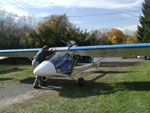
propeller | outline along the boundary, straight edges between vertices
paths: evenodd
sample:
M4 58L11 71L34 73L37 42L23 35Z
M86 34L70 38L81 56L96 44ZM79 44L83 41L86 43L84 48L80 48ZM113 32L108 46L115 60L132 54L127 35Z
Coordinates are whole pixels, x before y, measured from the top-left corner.
M66 45L64 46L70 47L75 46L79 45L77 46L82 46L83 45L88 41L90 40L90 37L85 38L81 43L80 43L76 45L76 42L72 40L67 42L63 41L65 40L60 39L60 41L64 44Z
M71 47L76 45L76 42L74 41L65 42L65 41L61 39L59 40L63 43L68 47Z
M82 42L78 44L78 46L82 46L85 45L86 42L90 40L90 37L86 37L88 38L85 38Z

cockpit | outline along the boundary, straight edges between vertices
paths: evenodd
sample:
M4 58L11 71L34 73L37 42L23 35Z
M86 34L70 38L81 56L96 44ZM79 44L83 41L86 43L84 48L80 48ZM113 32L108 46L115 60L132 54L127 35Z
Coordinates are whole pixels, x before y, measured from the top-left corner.
M71 55L67 52L56 52L54 56L48 60L55 66L56 70L56 72L61 72L65 74L68 73L66 74L71 74L72 72L73 63L73 59Z

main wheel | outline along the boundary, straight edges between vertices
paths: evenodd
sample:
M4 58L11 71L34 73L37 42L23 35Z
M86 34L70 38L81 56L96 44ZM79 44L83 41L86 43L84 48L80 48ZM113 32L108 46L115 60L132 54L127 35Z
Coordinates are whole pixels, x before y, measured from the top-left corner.
M78 84L79 86L83 86L84 84L84 79L83 78L79 78L78 80Z
M150 56L145 56L145 60L150 60Z

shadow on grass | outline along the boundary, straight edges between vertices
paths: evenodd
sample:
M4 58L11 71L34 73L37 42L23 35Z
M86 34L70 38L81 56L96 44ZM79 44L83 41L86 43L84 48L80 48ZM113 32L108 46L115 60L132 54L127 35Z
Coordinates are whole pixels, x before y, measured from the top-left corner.
M0 78L0 82L1 81L13 80L15 78Z
M126 73L131 73L136 72L138 71L104 71L98 70L100 71L89 71L92 73L105 73L110 74L108 73L113 74Z
M100 75L90 80L93 81L97 80L103 77L108 74L114 74L127 73L133 73L138 71L91 71L91 73L102 73Z
M131 62L125 61L123 62L119 61L121 62L117 61L113 62L114 61L110 62L100 62L100 66L103 67L125 67L130 65L134 65L135 64L140 62L135 62L129 61Z
M7 74L13 72L22 71L24 69L15 68L11 68L13 69L9 69L1 71L0 70L0 74Z
M115 87L120 91L123 90L136 91L150 91L150 81L142 81L144 82L140 81L136 81L132 82L123 82L115 83Z
M101 95L105 95L112 94L119 91L150 91L150 82L140 82L142 81L136 82L129 82L111 83L94 82L92 81L85 81L85 85L83 87L79 87L74 81L66 79L50 79L47 84L48 84L48 87L45 87L39 90L51 90L58 91L60 96L66 97L69 98L82 98L92 96ZM34 78L29 78L22 81L21 82L21 83L26 84L33 84Z

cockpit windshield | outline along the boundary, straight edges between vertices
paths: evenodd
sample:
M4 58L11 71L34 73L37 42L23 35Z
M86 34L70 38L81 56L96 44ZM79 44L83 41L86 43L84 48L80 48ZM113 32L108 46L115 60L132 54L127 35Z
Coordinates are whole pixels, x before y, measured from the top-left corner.
M56 52L56 54L50 59L49 60L50 62L54 64L55 67L57 72L67 72L72 70L73 61L72 57L69 53L65 52Z

